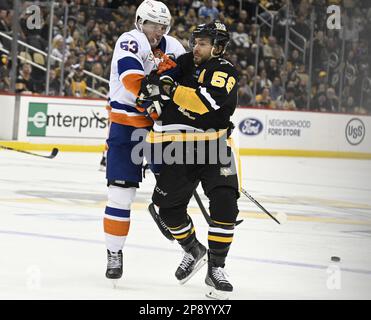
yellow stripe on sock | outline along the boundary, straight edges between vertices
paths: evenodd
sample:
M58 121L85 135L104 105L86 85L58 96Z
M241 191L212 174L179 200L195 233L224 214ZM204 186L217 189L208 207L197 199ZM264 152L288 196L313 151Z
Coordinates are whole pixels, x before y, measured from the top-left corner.
M219 242L227 243L231 243L233 241L233 237L222 237L210 235L208 236L208 240Z
M194 226L191 231L192 232L187 232L184 234L180 235L176 235L172 234L175 239L180 240L185 238L194 233L195 229Z
M236 223L219 222L221 221L211 220L214 222L218 224L231 226L235 224Z

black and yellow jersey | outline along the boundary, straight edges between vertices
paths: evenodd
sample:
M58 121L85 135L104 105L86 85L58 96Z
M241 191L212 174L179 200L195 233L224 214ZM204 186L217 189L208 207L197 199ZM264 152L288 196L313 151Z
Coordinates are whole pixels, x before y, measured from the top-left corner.
M163 107L161 115L155 123L151 132L147 138L148 142L160 142L177 140L200 139L205 136L207 140L212 140L224 135L229 125L231 116L235 110L237 102L238 80L238 75L237 71L231 63L225 59L216 57L209 60L199 66L195 66L193 59L193 53L191 52L180 56L177 60L177 67L170 71L169 75L179 84L173 94L172 100ZM182 134L174 138L176 132L181 132ZM205 131L214 132L214 134L209 133L205 135ZM171 140L167 140L166 136L171 137ZM184 136L187 132L187 138Z

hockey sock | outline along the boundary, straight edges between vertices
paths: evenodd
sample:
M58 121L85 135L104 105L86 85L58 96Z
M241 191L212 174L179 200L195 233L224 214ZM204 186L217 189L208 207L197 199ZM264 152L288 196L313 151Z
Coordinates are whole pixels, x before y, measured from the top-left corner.
M108 202L105 209L104 222L104 229L107 249L113 252L117 252L122 249L129 231L130 223L130 207L135 195L136 189L134 188L123 188L110 185L108 191Z

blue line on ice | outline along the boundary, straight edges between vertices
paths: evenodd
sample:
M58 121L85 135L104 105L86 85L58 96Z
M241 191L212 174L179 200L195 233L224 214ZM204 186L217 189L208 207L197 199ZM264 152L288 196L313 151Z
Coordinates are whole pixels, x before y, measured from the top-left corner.
M6 230L0 230L0 234L18 236L25 236L39 238L45 238L59 240L63 240L80 242L98 244L104 244L104 241L98 240L69 237L36 233L23 232ZM230 258L233 259L242 260L260 263L275 264L282 265L286 265L296 267L300 267L316 269L327 269L329 265L321 265L304 263L287 261L266 259L245 257L241 256L237 256L231 255ZM170 251L172 252L179 251L179 249L173 249L163 248L152 246L146 246L129 244L125 246L128 247L143 249L147 249L165 251ZM342 267L341 270L347 272L362 274L371 275L371 270L347 268Z

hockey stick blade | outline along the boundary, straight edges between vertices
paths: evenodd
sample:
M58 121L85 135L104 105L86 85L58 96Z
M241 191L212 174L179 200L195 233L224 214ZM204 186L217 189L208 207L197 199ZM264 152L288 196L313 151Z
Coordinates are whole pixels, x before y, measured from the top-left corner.
M265 213L269 216L276 222L279 224L281 223L270 213L256 200L245 190L242 188L241 187L241 192L251 201L256 205Z
M155 207L153 203L150 203L148 207L148 210L153 219L161 232L168 240L173 241L174 241L174 239L171 233L164 223L159 215L156 211Z
M24 150L14 148L1 145L0 144L0 148L7 150L14 151L27 154L44 158L53 159L58 154L59 150L58 148L53 148L51 154L46 156L44 155L39 154L31 152Z
M51 154L45 158L47 158L51 159L55 158L59 151L59 149L57 148L53 148Z

